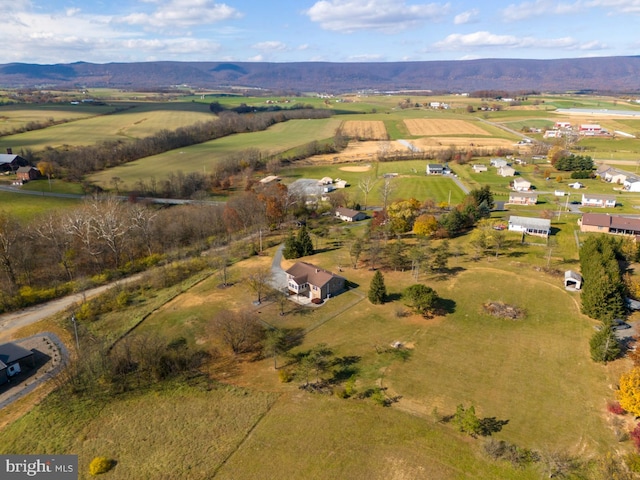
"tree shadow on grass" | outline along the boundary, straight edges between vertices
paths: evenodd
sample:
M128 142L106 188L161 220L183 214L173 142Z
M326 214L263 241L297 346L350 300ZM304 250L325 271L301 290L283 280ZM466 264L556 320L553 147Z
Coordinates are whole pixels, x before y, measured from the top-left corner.
M402 294L400 293L389 293L391 294L387 294L384 300L385 303L391 302L398 301L402 299Z
M486 417L479 420L479 434L483 436L490 436L494 433L497 433L501 431L503 427L509 423L509 420L499 420L494 417Z
M456 303L453 299L448 299L440 298L438 304L438 313L445 315L446 314L451 314L455 313L456 309Z

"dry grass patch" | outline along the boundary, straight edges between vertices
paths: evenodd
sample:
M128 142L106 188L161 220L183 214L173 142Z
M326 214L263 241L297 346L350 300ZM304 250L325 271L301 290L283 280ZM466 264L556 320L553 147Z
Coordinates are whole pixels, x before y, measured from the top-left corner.
M411 135L418 136L431 136L454 135L474 135L489 136L490 134L480 127L464 120L446 119L405 119L404 122Z
M505 148L513 148L514 144L512 140L497 138L484 138L452 137L429 137L412 140L413 144L422 150L445 149L451 146L458 148L478 148L482 149Z
M347 136L360 139L375 140L384 140L388 138L388 135L383 121L346 121L343 126L343 131Z

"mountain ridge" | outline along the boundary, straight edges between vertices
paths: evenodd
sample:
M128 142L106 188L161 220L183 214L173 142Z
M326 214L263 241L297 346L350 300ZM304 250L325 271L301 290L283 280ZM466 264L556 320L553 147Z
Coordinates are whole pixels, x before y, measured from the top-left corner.
M45 65L41 64L13 63L0 65L0 86L8 88L58 87L115 88L165 88L178 85L207 89L237 87L271 90L338 93L361 90L393 91L406 90L424 90L458 92L485 90L566 92L582 90L632 93L640 91L640 56L624 56L542 60L516 59L443 60L439 61L346 63L323 62L298 62L280 63L258 62L187 62L165 61L123 63L115 62L102 64L85 62Z

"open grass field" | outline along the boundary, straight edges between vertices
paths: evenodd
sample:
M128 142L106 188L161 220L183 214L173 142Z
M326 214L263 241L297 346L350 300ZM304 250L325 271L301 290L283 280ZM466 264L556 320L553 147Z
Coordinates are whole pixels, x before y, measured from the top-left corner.
M479 126L464 120L442 119L409 119L404 121L411 135L418 136L444 136L461 134L462 135L472 135L479 136L488 135L488 132Z
M343 126L344 134L351 137L370 140L385 140L388 136L384 122L380 121L346 121Z
M284 183L288 184L300 178L320 179L324 177L339 178L347 181L349 185L345 190L351 201L364 204L364 194L358 187L360 180L369 177L378 179L375 184L373 190L369 192L367 199L367 205L382 205L382 188L384 184L383 175L388 174L398 174L391 179L392 191L389 200L416 198L421 201L431 199L437 202L447 202L451 194L451 204L456 204L462 201L464 194L451 178L440 176L426 176L425 171L426 165L424 161L415 160L413 161L326 164L307 166L295 166L283 169L280 175Z
M373 273L366 268L349 268L347 247L337 248L334 239L342 234L333 227L329 238L321 240L320 252L304 260L342 274L357 287L312 309L286 304L284 317L279 315L280 307L269 300L256 307L244 280L251 271L270 265L274 249L229 267L230 288L218 288L221 279L214 274L163 305L136 329L136 334L157 333L169 339L184 335L193 346L224 349L210 323L221 308L249 309L270 325L306 331L300 351L325 342L340 356L355 356L356 391L382 386L388 395L401 398L388 409L375 405L371 400L341 399L298 391L298 382L280 383L271 359L229 362L215 367L215 375L233 387L202 388L202 383L160 386L144 392L124 394L108 404L47 401L4 430L0 452L71 452L80 454L81 478L86 478L87 465L94 456L107 455L119 463L104 479L163 478L234 478L348 478L451 479L540 479L542 467L512 468L509 463L491 461L481 453L482 440L463 436L450 424L435 424L431 413L435 406L443 416L454 412L457 404L474 405L479 416L509 421L494 438L541 451L567 451L587 459L608 450L615 442L606 422L605 405L613 396L618 361L604 368L589 360L588 340L594 323L579 313L579 297L562 289L562 278L533 268L547 263L559 270L575 264L577 248L573 239L574 223L558 222L552 256L546 247L520 245L512 235L499 257L490 256L474 261L468 253L468 236L452 239L448 275L421 274L419 281L433 287L446 302L447 314L429 319L414 315L397 316L397 311L406 309L398 295L415 281L409 271L383 271L391 301L377 307L364 298ZM481 304L491 300L516 305L527 313L521 320L506 320L485 315ZM116 312L92 324L94 334L103 335L131 316L126 312ZM401 340L411 352L406 361L376 350ZM350 229L354 236L362 236L363 224Z
M0 138L0 150L11 146L16 153L22 148L28 148L35 151L43 149L49 146L54 148L64 145L88 145L107 140L124 140L134 138L141 138L152 135L163 129L173 130L177 128L194 124L198 122L215 120L215 116L210 113L206 105L195 103L177 103L151 103L131 104L131 108L108 115L97 116L20 134Z
M57 402L51 398L3 432L2 453L24 452L47 453L73 452L79 455L79 479L95 478L88 474L88 464L95 456L106 456L117 460L116 468L102 476L107 479L159 479L163 478L205 480L212 478L213 473L242 442L248 433L269 409L278 396L273 394L247 390L216 384L180 382L157 387L142 393L125 394L107 403L75 400ZM153 403L153 408L149 409L149 402Z
M8 105L0 106L0 134L5 134L15 129L22 128L30 122L45 122L52 120L56 122L63 121L74 121L111 113L115 111L117 107L115 106L80 104L81 105L59 104L47 104L41 105L22 104L18 105Z
M49 211L64 209L75 206L80 205L81 200L33 195L18 194L0 191L0 209L13 215L22 220L31 220L36 217Z
M283 152L313 141L332 137L340 123L340 119L330 118L314 120L294 120L274 125L265 131L234 135L149 157L91 175L88 179L108 189L112 177L119 176L126 185L123 189L132 188L139 179L148 181L152 176L159 180L170 174L179 171L183 173L209 171L216 162L228 155L251 148L257 148L266 155Z

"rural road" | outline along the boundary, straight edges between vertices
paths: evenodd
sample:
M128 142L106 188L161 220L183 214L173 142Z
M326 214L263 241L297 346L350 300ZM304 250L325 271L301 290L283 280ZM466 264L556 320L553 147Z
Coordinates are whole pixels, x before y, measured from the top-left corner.
M67 296L21 310L0 315L0 342L10 341L15 331L23 327L39 321L62 311L77 303L100 294L118 285L127 284L140 278L142 274L138 274L125 278L112 283Z

